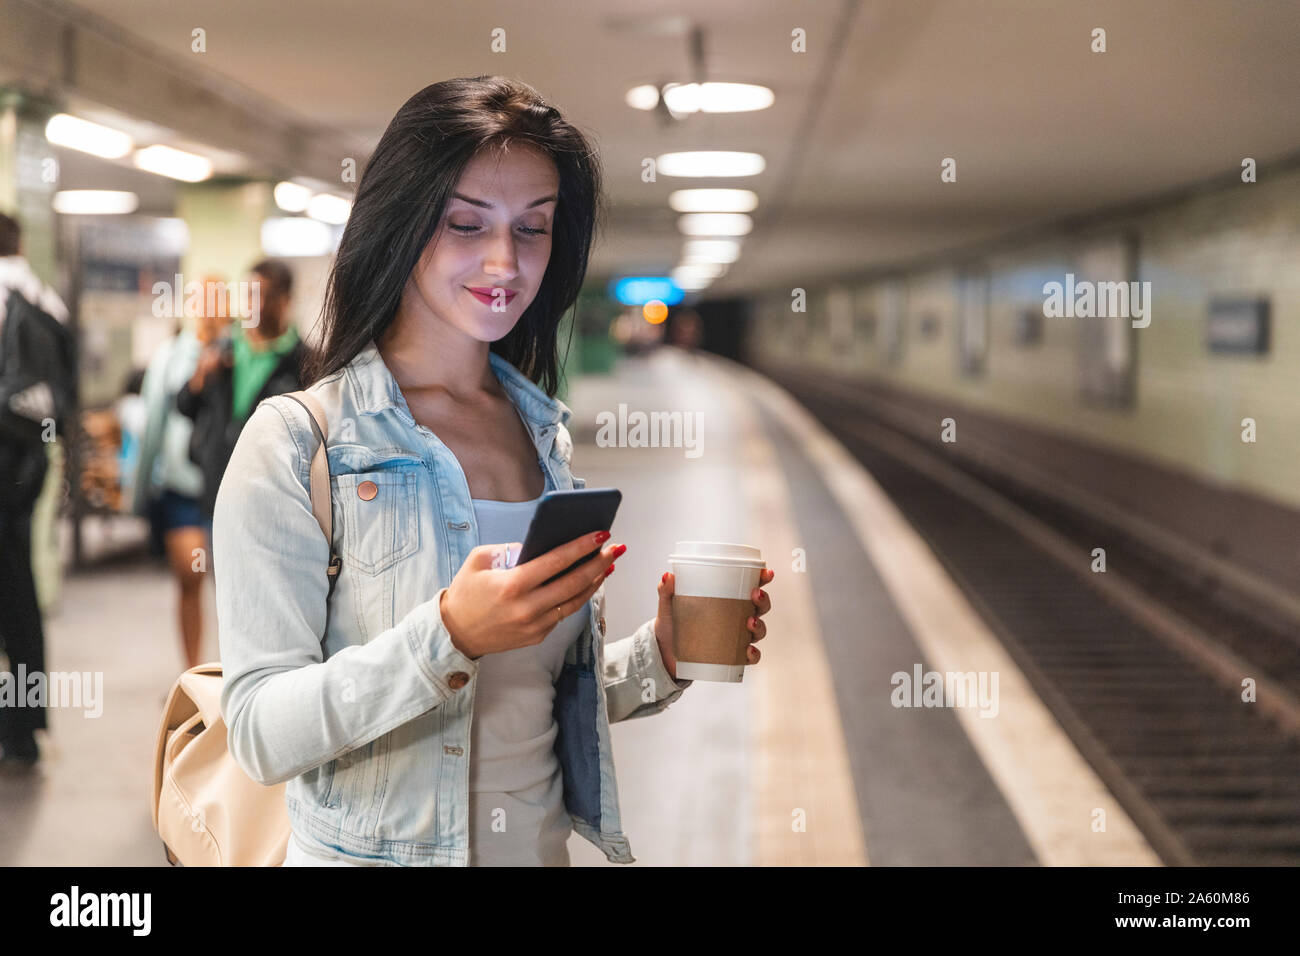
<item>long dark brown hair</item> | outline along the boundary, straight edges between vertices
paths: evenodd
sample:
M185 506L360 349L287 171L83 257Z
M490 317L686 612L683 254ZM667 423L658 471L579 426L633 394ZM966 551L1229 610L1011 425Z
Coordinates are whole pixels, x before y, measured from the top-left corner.
M556 165L560 182L554 220L551 256L537 295L509 333L489 346L553 397L559 386L558 328L563 314L574 305L585 278L596 229L606 212L599 158L591 143L528 84L498 75L451 79L428 86L410 98L396 113L364 168L328 282L322 314L322 342L306 369L305 382L314 382L344 367L371 341L379 338L395 318L406 284L437 228L447 203L468 163L483 150L501 150L514 142L525 143L546 153Z

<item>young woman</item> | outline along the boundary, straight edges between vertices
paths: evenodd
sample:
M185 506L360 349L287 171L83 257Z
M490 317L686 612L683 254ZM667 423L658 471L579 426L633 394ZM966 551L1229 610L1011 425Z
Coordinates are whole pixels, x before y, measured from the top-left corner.
M226 284L218 277L205 277L202 310L155 350L141 385L141 397L147 417L141 440L134 482L134 512L149 517L153 539L164 549L178 592L179 631L186 670L199 664L202 635L202 587L205 574L195 570L195 551L209 549L210 523L199 506L204 489L204 475L189 456L193 423L176 408L176 397L194 371L201 352L230 322L222 291Z
M691 683L674 679L670 573L658 582L658 613L623 640L605 646L602 584L625 549L603 535L586 535L522 565L503 560L506 547L520 542L543 492L585 486L570 470L569 409L554 397L558 377L557 327L583 282L601 197L599 164L587 140L525 84L493 76L436 83L413 96L395 115L364 171L325 297L323 344L309 390L327 417L334 548L343 564L331 594L325 573L331 551L310 509L309 466L318 442L306 409L285 395L261 402L244 428L220 488L215 515L214 561L225 686L222 702L231 752L249 775L267 785L288 780L286 799L293 833L286 865L568 865L566 839L574 829L616 862L634 862L621 825L608 723L660 712ZM754 589L753 641L763 638L770 599ZM585 555L578 568L548 585L542 582Z

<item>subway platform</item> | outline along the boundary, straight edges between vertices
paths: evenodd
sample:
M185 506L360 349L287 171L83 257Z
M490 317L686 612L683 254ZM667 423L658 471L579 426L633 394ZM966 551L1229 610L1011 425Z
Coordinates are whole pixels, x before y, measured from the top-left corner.
M697 682L663 714L612 726L624 827L641 866L758 865L1160 865L1158 856L926 544L863 467L791 395L751 370L719 357L667 349L620 359L610 376L581 376L571 383L575 471L590 487L615 486L624 494L613 537L629 547L606 586L609 641L627 635L654 613L657 583L677 540L702 539L756 544L776 573L761 660L738 685ZM182 666L173 586L163 566L140 560L66 578L58 611L46 620L48 665L51 670L104 672L103 714L97 718L51 708L40 768L30 776L0 775L0 865L167 865L149 816L153 743L163 697ZM897 679L931 672L997 675L992 705L931 706ZM641 447L600 423L654 410L693 414L695 447ZM205 588L204 660L218 657L211 586ZM594 847L575 835L569 845L574 865L610 865Z

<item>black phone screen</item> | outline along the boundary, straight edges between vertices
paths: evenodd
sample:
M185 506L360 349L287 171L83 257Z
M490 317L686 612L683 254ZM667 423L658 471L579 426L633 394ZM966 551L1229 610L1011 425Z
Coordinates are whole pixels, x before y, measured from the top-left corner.
M596 488L548 492L540 501L532 519L516 564L521 564L585 534L611 530L621 499L621 492L614 488ZM543 583L548 584L590 558L594 550Z

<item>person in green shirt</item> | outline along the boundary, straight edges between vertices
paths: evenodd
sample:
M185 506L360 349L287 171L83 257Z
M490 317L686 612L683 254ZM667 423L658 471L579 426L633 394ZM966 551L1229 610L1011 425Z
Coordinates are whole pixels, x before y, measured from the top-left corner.
M242 323L234 323L232 339L233 359L233 415L240 421L246 420L251 412L254 400L284 356L291 352L300 339L293 324L277 334L272 329L283 328L283 318L277 315L273 326L267 322L263 307L263 322L244 330Z
M243 317L233 322L229 341L209 347L199 359L193 376L177 395L177 408L195 421L189 455L204 473L204 489L199 502L209 521L214 511L218 487L242 427L260 400L304 387L303 370L308 357L307 347L290 321L289 307L292 291L292 274L285 263L268 258L251 267L248 280L250 294Z

